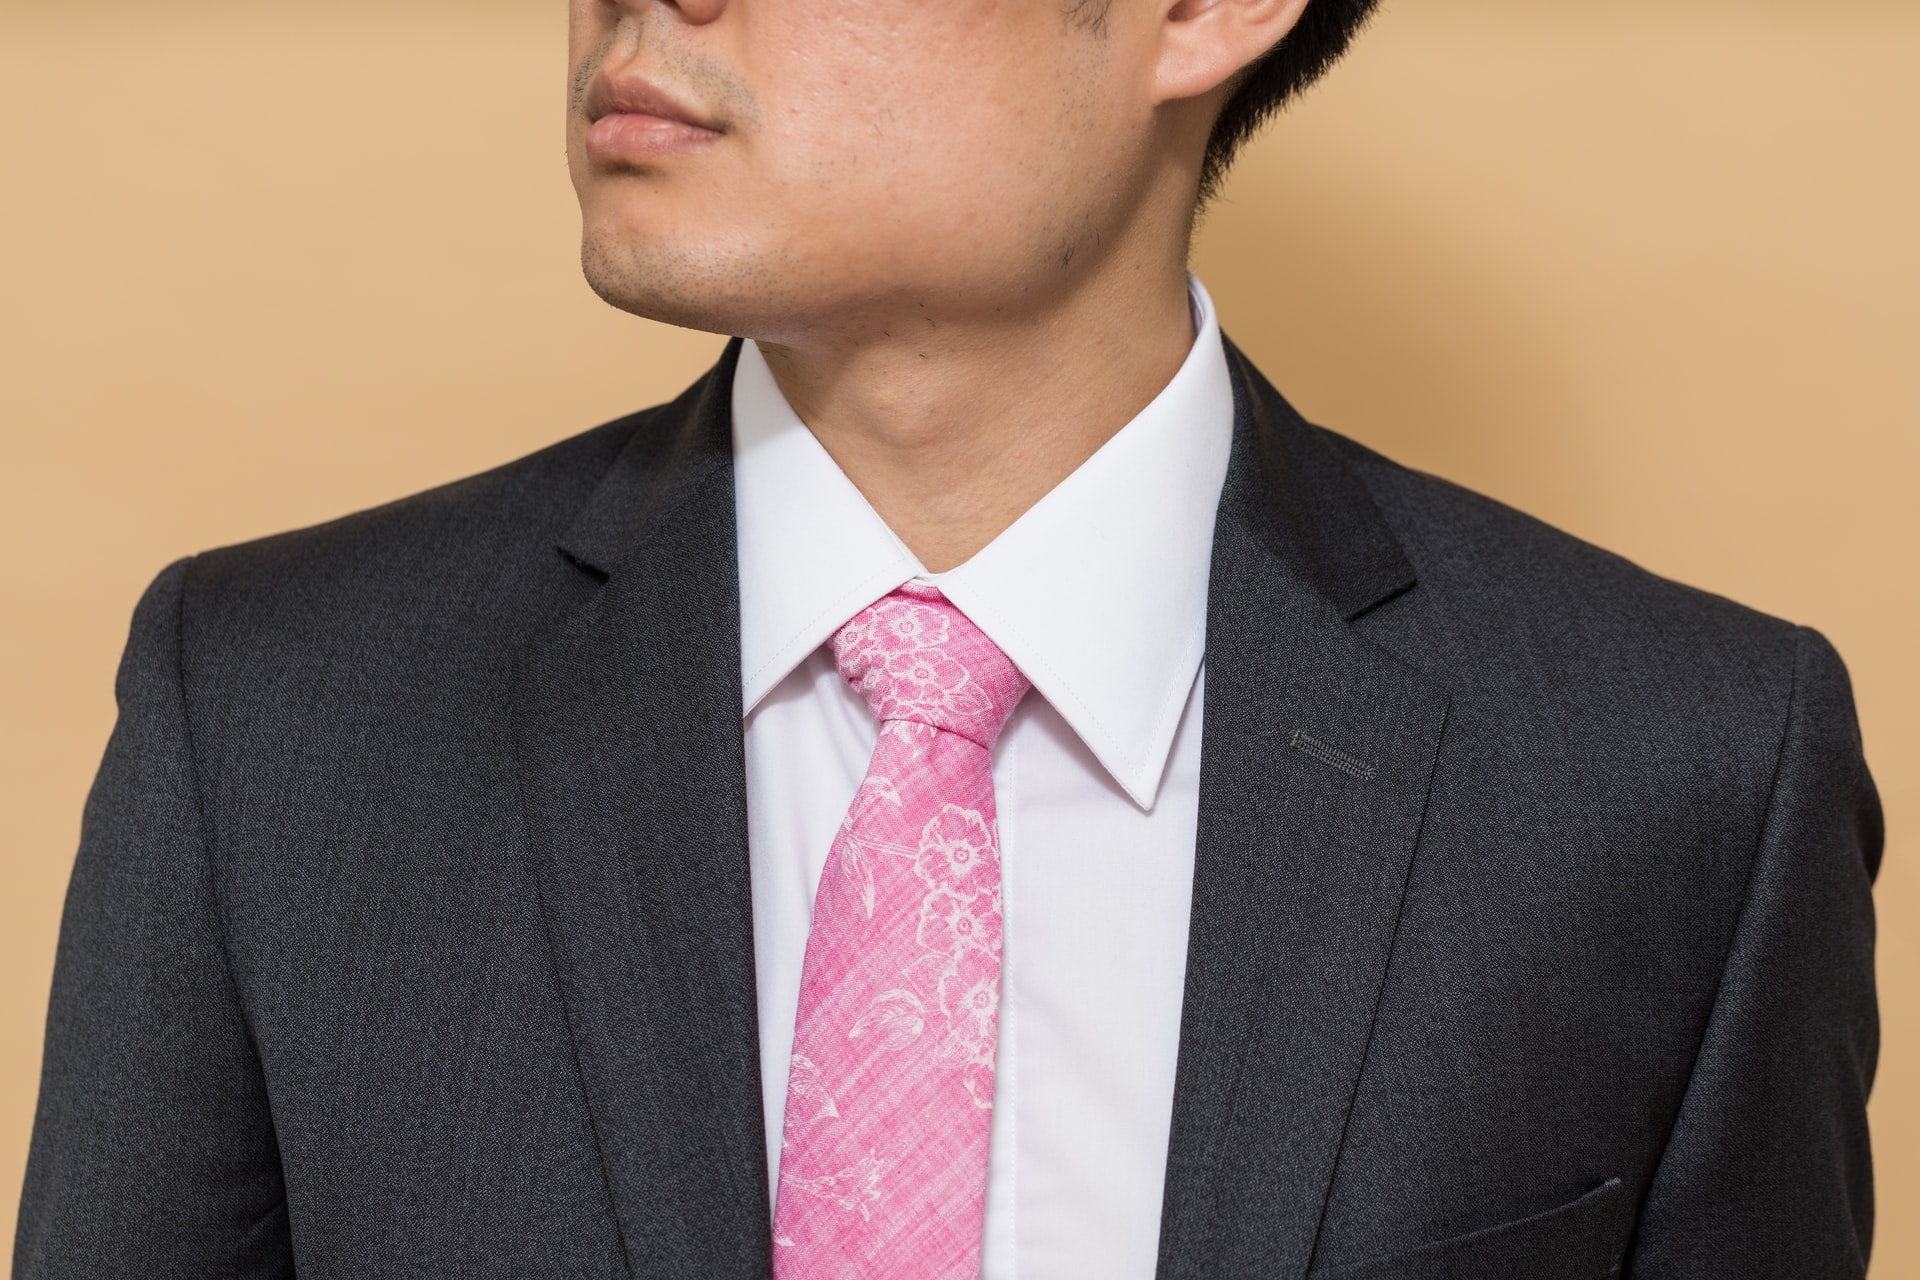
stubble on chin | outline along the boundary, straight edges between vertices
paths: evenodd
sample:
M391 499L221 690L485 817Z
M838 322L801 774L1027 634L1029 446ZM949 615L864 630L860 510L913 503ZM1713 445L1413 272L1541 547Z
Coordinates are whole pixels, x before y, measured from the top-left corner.
M588 228L582 239L581 262L584 276L595 294L612 307L639 317L684 328L730 336L753 337L785 327L769 316L794 307L793 281L772 268L711 253L691 253L687 247L668 241L634 242L604 228Z
M586 281L595 294L612 307L643 318L687 328L707 329L707 308L700 306L697 275L670 246L637 246L607 231L587 228L582 237L581 264Z

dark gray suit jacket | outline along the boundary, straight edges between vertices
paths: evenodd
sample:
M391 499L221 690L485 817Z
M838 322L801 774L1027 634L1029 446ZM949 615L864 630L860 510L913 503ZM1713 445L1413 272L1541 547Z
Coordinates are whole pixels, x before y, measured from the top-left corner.
M770 1273L745 820L728 391L736 348L685 396L480 476L331 524L202 555L167 568L140 603L118 683L121 716L89 803L61 935L42 1086L14 1262L18 1277L759 1277ZM1651 575L1490 501L1397 465L1303 421L1235 351L1237 426L1212 563L1197 865L1158 1271L1163 1280L1861 1276L1873 1215L1865 1105L1877 1048L1870 891L1882 834L1842 663L1822 637Z

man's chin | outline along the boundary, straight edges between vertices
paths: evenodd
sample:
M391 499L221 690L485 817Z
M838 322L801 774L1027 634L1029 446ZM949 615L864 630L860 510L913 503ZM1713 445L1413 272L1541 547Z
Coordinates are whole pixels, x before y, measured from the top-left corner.
M671 254L640 252L630 245L607 246L590 235L582 239L582 271L593 292L611 306L636 316L680 327L718 333L731 332L721 321L711 273L698 273Z

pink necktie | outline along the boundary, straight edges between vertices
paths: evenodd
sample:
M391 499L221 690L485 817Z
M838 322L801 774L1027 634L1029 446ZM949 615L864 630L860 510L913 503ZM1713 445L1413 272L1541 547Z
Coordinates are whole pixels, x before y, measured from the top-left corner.
M881 731L868 770L822 870L804 958L774 1222L776 1280L978 1280L993 1094L1001 945L1001 886L990 748L1029 683L1000 650L935 588L908 583L855 616L832 639L839 672L873 709Z

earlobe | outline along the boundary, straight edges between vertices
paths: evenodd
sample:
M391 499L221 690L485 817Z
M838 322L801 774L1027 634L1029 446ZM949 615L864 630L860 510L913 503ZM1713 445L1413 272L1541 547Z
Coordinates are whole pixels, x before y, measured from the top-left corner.
M1162 24L1162 47L1155 78L1156 102L1200 97L1217 89L1280 43L1299 19L1309 0L1170 0Z

